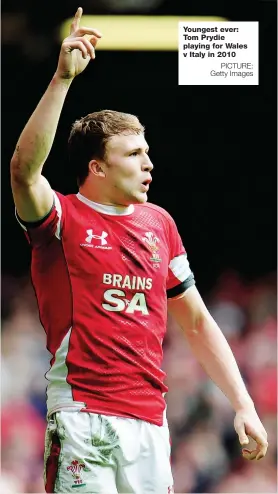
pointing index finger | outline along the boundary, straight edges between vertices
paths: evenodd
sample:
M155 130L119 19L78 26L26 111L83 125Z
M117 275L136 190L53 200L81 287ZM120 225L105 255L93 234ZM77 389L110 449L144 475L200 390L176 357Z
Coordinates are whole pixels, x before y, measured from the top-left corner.
M82 7L78 7L77 12L76 10L75 16L71 25L71 34L79 28L80 20L82 16L83 11Z

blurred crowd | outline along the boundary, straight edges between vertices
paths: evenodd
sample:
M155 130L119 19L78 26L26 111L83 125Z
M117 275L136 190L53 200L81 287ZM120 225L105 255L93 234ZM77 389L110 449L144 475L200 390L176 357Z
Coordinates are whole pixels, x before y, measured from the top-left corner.
M277 394L276 274L251 282L243 281L238 273L226 272L219 279L211 292L204 297L210 311L229 341L258 412L268 433L269 449L267 456L259 462L242 460L238 439L233 427L234 414L228 401L208 378L187 347L184 336L173 320L169 319L167 335L164 344L164 369L167 373L167 383L169 390L167 397L167 410L172 442L172 464L176 493L277 493ZM3 276L2 283L2 400L1 406L2 450L0 491L7 494L44 492L42 475L46 408L45 403L45 373L49 367L50 354L45 348L45 333L40 324L34 293L28 278L15 279Z

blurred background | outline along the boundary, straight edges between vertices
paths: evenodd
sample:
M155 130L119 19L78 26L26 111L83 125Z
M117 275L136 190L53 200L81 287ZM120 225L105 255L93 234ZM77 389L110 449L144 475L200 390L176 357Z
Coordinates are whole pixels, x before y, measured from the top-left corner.
M67 162L67 140L72 122L90 112L106 108L137 114L146 128L151 158L155 166L149 200L166 208L175 219L186 248L199 291L231 345L246 383L269 436L269 454L259 463L243 461L233 425L233 413L227 400L208 379L189 351L179 328L169 319L165 345L164 368L168 374L168 417L172 438L172 462L176 493L272 493L277 491L277 414L276 263L276 130L276 2L176 0L82 0L83 13L110 16L131 15L221 16L229 20L260 22L260 85L247 87L178 87L177 51L98 51L96 60L73 84L68 95L53 148L44 172L54 188L65 194L77 191L76 182ZM2 333L2 460L1 491L7 493L27 493L44 492L42 478L45 419L45 373L49 367L49 355L45 348L45 335L39 321L36 303L29 275L30 252L22 231L16 223L9 181L9 162L20 133L55 71L60 44L59 31L62 22L73 15L78 5L74 0L38 2L27 0L2 1Z

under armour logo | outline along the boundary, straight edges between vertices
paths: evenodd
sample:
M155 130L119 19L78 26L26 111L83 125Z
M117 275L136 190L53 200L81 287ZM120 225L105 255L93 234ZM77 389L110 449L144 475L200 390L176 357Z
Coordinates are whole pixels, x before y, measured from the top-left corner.
M91 243L92 239L94 238L100 240L101 240L101 245L106 245L107 243L107 241L105 240L108 235L108 233L104 231L103 230L101 236L93 234L93 230L91 229L90 229L85 232L89 235L88 236L85 240L87 243Z

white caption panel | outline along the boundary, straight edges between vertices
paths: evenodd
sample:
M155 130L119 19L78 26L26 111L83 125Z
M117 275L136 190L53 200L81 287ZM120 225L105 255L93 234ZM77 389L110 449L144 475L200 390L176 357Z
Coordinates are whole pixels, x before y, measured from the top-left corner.
M179 22L179 85L258 85L259 75L258 52L258 22L223 22Z

